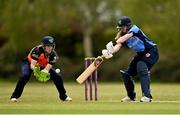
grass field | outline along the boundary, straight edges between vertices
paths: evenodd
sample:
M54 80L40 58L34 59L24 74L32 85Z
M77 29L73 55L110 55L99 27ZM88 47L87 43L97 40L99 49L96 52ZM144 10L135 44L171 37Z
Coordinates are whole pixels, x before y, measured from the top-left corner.
M98 83L98 95L99 101L85 102L84 99L84 85L79 85L75 83L65 83L66 90L68 91L68 95L73 98L73 102L61 102L58 98L58 94L55 87L52 82L46 83L30 82L27 84L23 94L18 103L14 103L10 102L9 98L16 84L15 82L0 81L0 114L121 114L125 113L132 114L155 114L153 113L162 114L171 114L173 113L180 114L180 84L152 84L152 93L154 97L153 102L149 103L140 103L139 100L141 96L140 84L136 84L137 97L137 101L132 103L123 103L119 100L126 95L123 84L121 83Z

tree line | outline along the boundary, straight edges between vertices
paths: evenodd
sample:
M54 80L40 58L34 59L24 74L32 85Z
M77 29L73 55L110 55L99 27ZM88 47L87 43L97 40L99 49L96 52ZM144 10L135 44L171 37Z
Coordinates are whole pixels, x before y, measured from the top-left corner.
M106 43L114 39L117 31L116 28L116 23L119 17L123 15L127 15L132 18L133 23L140 27L146 34L150 38L158 45L160 55L160 59L158 63L152 71L154 79L158 81L169 81L176 82L180 81L180 70L179 66L180 62L178 58L180 54L179 43L180 45L179 36L180 35L178 26L180 23L180 1L178 0L118 0L45 0L1 0L0 3L0 57L0 77L7 78L17 78L20 74L20 61L26 56L33 46L40 44L42 37L46 35L50 35L54 37L56 42L56 49L61 58L55 66L62 68L62 74L67 77L63 79L71 80L76 78L83 70L83 61L85 57L95 57L101 54L101 50L105 47ZM120 51L111 59L104 62L99 70L100 80L112 81L119 80L120 76L119 73L119 69L123 69L127 68L128 63L134 53L123 47L122 51ZM71 71L68 67L72 67Z

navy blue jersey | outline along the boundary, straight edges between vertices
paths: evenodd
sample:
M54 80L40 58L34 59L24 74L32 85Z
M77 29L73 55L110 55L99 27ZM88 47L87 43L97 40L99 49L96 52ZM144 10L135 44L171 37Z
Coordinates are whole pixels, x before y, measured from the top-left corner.
M54 65L56 62L58 58L58 57L57 53L53 50L51 54L47 56L46 57L45 52L42 46L43 45L39 45L39 46L34 47L28 55L28 59L30 63L32 59L37 61L37 62L41 68L47 67L46 66L48 63L52 65Z
M150 49L154 46L155 46L157 45L153 43L136 25L134 25L129 29L128 33L133 33L133 36L125 41L126 45L131 49L137 52L142 52Z

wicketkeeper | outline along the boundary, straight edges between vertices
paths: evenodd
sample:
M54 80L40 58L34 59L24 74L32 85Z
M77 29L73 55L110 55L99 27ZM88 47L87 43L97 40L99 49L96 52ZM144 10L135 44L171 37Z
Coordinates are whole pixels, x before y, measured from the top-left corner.
M118 32L116 37L114 41L109 42L106 46L107 49L102 50L102 53L105 58L111 58L115 52L116 52L124 45L128 46L128 47L138 53L135 57L134 57L129 65L129 67L126 71L120 70L124 83L127 92L127 96L120 101L124 102L135 101L136 95L135 91L134 90L134 82L133 78L138 74L140 78L142 93L142 98L139 100L142 102L151 102L152 98L150 88L150 71L153 66L158 60L159 56L158 51L156 44L151 41L136 25L133 25L130 18L126 16L122 16L118 21L117 26Z
M55 51L55 42L53 37L49 36L45 36L42 41L42 44L37 46L32 49L26 58L22 61L21 70L22 75L19 80L13 93L10 99L11 99L12 102L17 102L17 100L21 95L23 91L24 87L29 80L32 72L34 75L39 81L44 82L48 81L49 79L53 80L54 83L59 93L59 98L63 101L70 101L73 99L66 95L66 91L64 87L62 78L60 73L56 73L56 71L52 68L53 66L56 62L58 58L58 57Z

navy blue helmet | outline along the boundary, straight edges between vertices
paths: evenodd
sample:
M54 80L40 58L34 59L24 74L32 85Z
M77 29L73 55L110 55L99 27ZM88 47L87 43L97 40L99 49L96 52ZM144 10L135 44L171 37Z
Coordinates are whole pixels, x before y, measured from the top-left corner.
M43 47L44 46L49 45L53 45L51 46L55 47L55 42L53 37L49 36L44 36L42 42Z
M128 26L128 27L132 25L131 19L127 16L123 16L118 20L117 24L117 28L120 28L124 26Z

